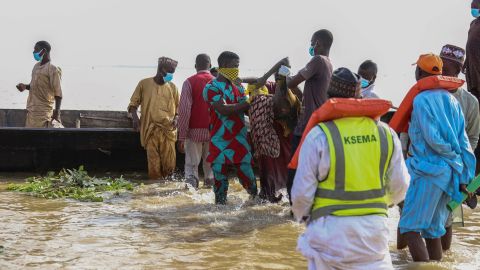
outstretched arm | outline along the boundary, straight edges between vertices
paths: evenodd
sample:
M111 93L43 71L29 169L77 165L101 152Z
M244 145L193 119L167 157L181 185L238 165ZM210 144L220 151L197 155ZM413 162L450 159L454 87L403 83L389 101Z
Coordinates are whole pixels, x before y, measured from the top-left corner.
M264 86L269 78L279 70L282 65L289 66L290 66L288 57L285 57L278 62L266 73L261 77L251 77L243 78L241 79L243 83L254 84L258 86Z

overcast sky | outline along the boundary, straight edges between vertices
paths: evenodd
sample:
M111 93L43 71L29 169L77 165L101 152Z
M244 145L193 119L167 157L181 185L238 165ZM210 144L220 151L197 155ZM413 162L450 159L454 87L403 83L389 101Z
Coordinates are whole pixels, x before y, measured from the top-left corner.
M32 51L34 43L39 40L48 40L53 46L52 54L55 64L64 68L65 106L89 108L67 100L68 96L81 97L80 93L92 97L100 90L125 101L122 105L105 107L123 109L138 80L154 72L151 68L140 71L123 72L121 77L114 73L90 78L74 71L95 66L154 66L159 56L165 55L179 60L181 71L174 77L178 87L192 71L195 55L206 51L214 60L222 50L236 51L241 57L241 75L260 75L282 57L289 56L295 72L309 61L308 49L311 36L314 31L324 28L331 30L335 38L330 57L335 67L343 66L356 70L363 60L372 59L379 64L378 92L381 96L399 103L405 92L414 81L414 69L411 65L422 52L438 52L443 44L450 43L464 47L470 22L470 0L407 0L401 1L379 0L298 0L294 1L276 0L250 0L238 1L216 0L193 1L179 0L172 1L150 0L123 1L119 0L88 0L76 1L54 0L35 1L31 0L3 1L0 13L1 44L0 85L1 107L26 99L13 90L14 85L21 81L28 82L33 64ZM102 106L95 102L91 105L97 109Z

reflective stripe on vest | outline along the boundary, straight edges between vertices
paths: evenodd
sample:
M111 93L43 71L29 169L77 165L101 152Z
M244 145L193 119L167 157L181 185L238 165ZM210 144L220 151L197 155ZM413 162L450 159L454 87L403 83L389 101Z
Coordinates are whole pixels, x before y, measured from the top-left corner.
M387 203L385 188L385 177L390 161L393 150L393 141L391 133L382 126L377 124L373 120L362 117L357 117L353 118L346 118L319 124L326 135L330 148L330 155L331 165L329 176L324 181L319 183L315 196L315 201L311 217L313 220L320 217L328 215L339 215L346 216L379 214L386 215ZM368 168L368 165L378 166L378 174L371 179L363 179L362 171L357 167L346 168L346 156L345 149L347 142L349 144L353 142L358 143L367 143L372 144L362 149L378 149L373 153L359 153L363 147L350 146L350 151L354 151L353 155L360 156L366 156L365 160L360 160L359 163L363 163L366 167L365 171L370 172L370 178L372 178L372 168ZM371 185L364 186L375 186L375 188L364 190L348 190L346 180L351 182L350 188L353 186L358 188L358 185L352 185L351 180ZM348 128L350 124L359 129L359 132ZM344 126L342 134L336 123L336 122ZM349 135L355 137L356 141L348 142ZM352 179L347 179L347 169L350 169L349 177ZM373 130L378 131L368 136ZM361 136L354 136L356 134L364 134Z

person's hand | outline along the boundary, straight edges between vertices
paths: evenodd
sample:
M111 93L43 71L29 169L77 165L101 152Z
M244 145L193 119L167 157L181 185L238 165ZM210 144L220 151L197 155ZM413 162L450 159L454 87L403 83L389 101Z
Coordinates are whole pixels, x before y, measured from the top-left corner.
M54 110L52 116L52 120L56 120L56 121L60 122L60 111L58 110Z
M185 148L184 141L178 141L177 145L178 147L178 151L181 153L185 153Z
M26 90L27 89L27 85L23 84L24 83L20 83L15 87L21 92L22 92Z
M469 200L470 199L472 198L474 194L471 192L467 190L467 185L465 184L461 184L460 187L460 191L466 194L467 194Z
M284 58L278 62L279 67L283 65L288 67L292 67L290 66L289 57L286 57Z
M138 132L140 129L140 122L138 118L139 117L134 116L132 119L132 123L134 131Z

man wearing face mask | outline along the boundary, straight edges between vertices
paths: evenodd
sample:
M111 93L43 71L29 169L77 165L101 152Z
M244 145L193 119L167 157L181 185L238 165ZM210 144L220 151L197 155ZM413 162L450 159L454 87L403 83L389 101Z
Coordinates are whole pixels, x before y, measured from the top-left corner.
M176 163L176 155L175 144L177 137L177 112L179 104L179 95L177 87L171 82L178 63L174 60L166 57L161 57L158 61L158 68L155 77L143 79L138 84L131 98L128 110L132 115L133 127L136 131L140 130L140 137L142 146L146 149L148 161L148 172L150 180L156 180L164 178L171 175L174 171ZM141 106L141 118L139 119L137 113L138 106Z
M215 204L226 204L228 188L228 170L231 166L234 168L241 184L253 198L257 195L257 189L256 180L252 166L253 158L252 160L251 148L247 140L247 128L245 125L245 114L250 107L245 94L245 90L239 82L239 66L240 60L238 55L232 52L224 51L218 58L219 70L218 68L219 75L210 82L203 91L203 98L210 106L210 137L209 154L207 158L207 162L211 163L215 181L213 189L215 194Z
M330 51L333 41L333 35L329 30L323 29L316 32L312 35L309 53L312 58L305 67L298 72L298 74L288 79L288 89L296 89L300 83L305 82L303 93L302 107L302 111L299 116L297 125L294 131L292 141L292 153L295 153L301 139L304 130L313 112L319 108L328 99L327 91L333 72L333 67L329 57ZM295 170L289 170L287 186L287 190L290 198L291 189L295 175Z
M367 99L379 98L377 94L374 92L375 82L377 75L378 69L377 64L370 60L367 60L361 64L358 70L358 73L361 77L361 89L362 87L361 94L362 98Z
M480 99L480 18L480 0L473 0L471 4L471 14L475 19L471 24L470 29L468 35L468 39L466 47L466 58L464 67L468 89L477 99Z
M27 114L25 127L32 128L43 128L48 127L52 120L60 121L60 110L62 98L61 79L61 70L52 64L51 63L50 55L51 47L49 43L45 41L40 41L35 44L33 55L34 59L38 62L34 67L32 73L32 78L30 84L25 84L21 83L16 86L19 91L22 92L29 89L29 94L27 104Z

